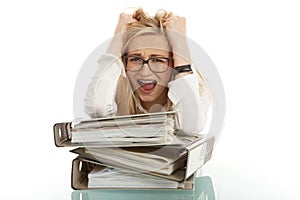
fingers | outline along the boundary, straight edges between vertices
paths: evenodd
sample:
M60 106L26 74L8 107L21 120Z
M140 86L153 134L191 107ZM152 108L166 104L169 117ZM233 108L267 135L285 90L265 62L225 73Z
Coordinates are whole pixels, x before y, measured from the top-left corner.
M166 30L166 35L170 46L171 46L173 54L174 60L174 66L178 65L185 64L189 62L189 50L187 45L186 30L186 19L183 17L177 16L173 16L166 22L165 26Z
M177 16L173 16L167 21L166 21L164 25L165 25L166 29L171 30L184 34L186 33L186 21L185 17Z
M136 21L137 20L133 19L131 14L123 13L122 12L119 16L119 20L115 30L115 35L121 33L123 28L124 28L124 26L132 22Z
M130 23L134 21L135 21L137 20L133 19L131 14L129 14L122 12L119 16L119 21L121 21L125 23Z

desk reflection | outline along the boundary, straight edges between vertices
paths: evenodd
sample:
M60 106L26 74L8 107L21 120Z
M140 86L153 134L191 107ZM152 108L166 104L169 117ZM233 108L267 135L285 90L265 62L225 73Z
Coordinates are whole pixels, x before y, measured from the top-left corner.
M215 195L213 185L210 177L206 176L202 177L197 177L195 181L195 190L77 190L72 192L72 200L103 200L101 199L110 200L141 200L139 199L147 200L151 200L155 199L160 200L215 200Z

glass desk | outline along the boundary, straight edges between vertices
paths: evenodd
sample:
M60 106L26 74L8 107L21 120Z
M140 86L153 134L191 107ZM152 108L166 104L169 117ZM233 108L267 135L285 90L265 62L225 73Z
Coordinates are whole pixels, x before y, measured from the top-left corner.
M72 192L72 200L118 200L141 200L139 199L148 200L206 200L215 200L215 195L213 186L211 178L208 176L201 177L197 177L195 181L195 190L77 190Z

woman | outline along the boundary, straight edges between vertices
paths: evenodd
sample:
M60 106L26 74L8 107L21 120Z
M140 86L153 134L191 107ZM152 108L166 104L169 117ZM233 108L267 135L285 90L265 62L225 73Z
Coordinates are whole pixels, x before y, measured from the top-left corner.
M206 117L210 103L210 93L201 74L191 67L191 62L186 37L186 25L185 18L173 15L163 10L159 10L154 17L148 16L142 9L138 9L131 15L122 13L115 31L115 35L111 42L106 54L98 60L100 68L93 77L86 94L85 105L85 110L88 115L92 117L99 117L117 115L123 115L173 110L178 110L178 122L177 127L185 133L190 135L197 134L203 129L206 121Z

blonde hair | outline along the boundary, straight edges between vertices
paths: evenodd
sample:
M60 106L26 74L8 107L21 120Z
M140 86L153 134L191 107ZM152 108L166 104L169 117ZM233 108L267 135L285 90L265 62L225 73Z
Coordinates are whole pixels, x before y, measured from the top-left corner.
M142 8L139 8L133 13L132 18L136 20L136 21L129 23L125 28L123 35L123 39L124 45L123 44L122 54L125 54L127 50L128 46L131 42L132 40L141 35L150 34L154 34L165 35L165 22L171 18L173 14L164 10L158 10L155 16L153 17L149 16L148 14L144 12Z
M149 16L141 7L134 12L132 16L136 21L127 24L124 29L123 38L123 42L122 55L126 55L128 47L132 40L139 36L147 34L151 34L166 35L165 28L165 22L169 20L173 16L173 12L168 12L162 9L157 11L154 17ZM128 79L121 76L118 81L118 85L115 99L118 106L118 115L122 115L143 113L143 110L140 101L133 90ZM209 91L204 79L200 72L197 71L199 82L200 89L200 93L203 93ZM168 97L167 102L167 110L171 110L172 103Z

